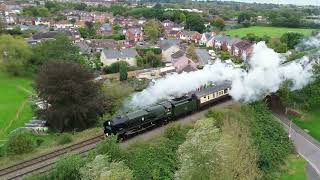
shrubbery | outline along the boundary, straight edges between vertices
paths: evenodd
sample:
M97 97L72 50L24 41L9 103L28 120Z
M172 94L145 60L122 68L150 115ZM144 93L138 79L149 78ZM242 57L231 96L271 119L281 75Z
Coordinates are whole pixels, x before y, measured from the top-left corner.
M259 102L250 104L246 115L251 115L252 118L249 118L248 123L250 127L251 138L255 147L256 147L258 154L258 167L262 172L264 179L274 179L277 172L279 172L279 169L286 159L289 154L293 153L293 145L280 123L276 121L268 110L265 104Z
M81 178L80 171L79 171L81 167L85 164L84 160L79 156L81 155L70 155L70 154L62 157L58 160L53 171L49 174L48 179L70 180L80 180Z
M61 135L60 135L57 140L57 143L60 145L66 144L72 142L72 136L69 134L65 133Z
M6 144L6 152L9 154L19 154L28 153L34 150L35 146L35 144L33 141L30 133L25 131L17 131L10 135L8 140Z

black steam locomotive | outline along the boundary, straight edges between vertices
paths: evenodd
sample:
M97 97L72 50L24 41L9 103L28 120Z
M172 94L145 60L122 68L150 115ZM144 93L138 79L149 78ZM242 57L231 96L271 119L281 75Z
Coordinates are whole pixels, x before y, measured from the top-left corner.
M190 114L198 110L208 106L216 102L230 97L229 92L231 88L231 84L229 81L225 81L216 85L212 85L184 96L177 98L169 100L164 101L143 109L137 111L131 112L121 116L118 116L104 123L104 132L106 136L113 134L118 134L118 136L122 138L126 138L134 135L149 128L161 125L185 115Z

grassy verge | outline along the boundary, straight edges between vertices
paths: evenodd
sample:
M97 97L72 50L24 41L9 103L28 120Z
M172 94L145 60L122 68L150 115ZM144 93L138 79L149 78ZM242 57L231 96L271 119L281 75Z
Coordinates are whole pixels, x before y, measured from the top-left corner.
M280 180L306 180L307 178L305 168L307 162L301 157L300 156L292 155L288 157L288 159L285 166L284 167L285 170L283 172L280 177Z
M31 107L29 103L28 98L32 92L32 85L31 87L32 80L27 78L15 77L10 76L0 71L0 130L0 141L4 141L7 137L10 132L15 129L24 125L24 123L28 121L32 118L33 114Z
M306 36L310 36L312 31L315 29L309 29L295 28L291 28L273 27L253 26L252 26L252 27L236 29L227 31L225 32L226 34L234 37L238 36L240 38L245 36L250 33L254 33L256 35L261 37L265 35L267 35L271 37L279 37L283 34L287 32L296 32L304 34Z
M305 119L300 119L296 117L291 117L291 118L296 125L297 125L301 128L305 130L313 137L319 141L320 141L320 130L319 132L320 126L320 111L318 110L314 110L312 111L307 113L307 115L303 118Z
M36 157L42 154L44 154L66 146L69 146L71 143L61 145L60 143L59 145L59 138L63 135L54 133L49 133L48 135L38 136L34 136L33 138L37 140L41 140L42 141L41 145L36 148L36 150L31 153L21 155L17 155L5 157L0 157L0 166L8 166L8 165L17 163L17 162L32 158L32 157ZM99 128L94 128L88 129L84 131L75 133L71 136L72 139L72 143L76 143L86 139L88 139L102 133L102 128L98 127Z

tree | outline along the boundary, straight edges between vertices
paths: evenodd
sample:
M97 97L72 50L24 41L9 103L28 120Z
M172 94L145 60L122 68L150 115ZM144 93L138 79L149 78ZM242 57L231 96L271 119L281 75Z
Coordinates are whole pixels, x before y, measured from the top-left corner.
M294 49L295 46L300 42L303 37L303 34L294 32L288 32L284 34L283 34L280 39L281 42L286 44L289 49Z
M188 132L185 142L179 146L178 153L178 158L181 164L180 169L174 174L177 180L184 179L182 180L203 179L213 179L215 176L219 179L225 179L224 177L225 173L223 173L225 165L224 157L220 155L223 150L224 142L220 141L221 135L220 130L214 126L213 119L203 119L197 121L194 128Z
M80 173L80 169L84 164L85 163L82 158L78 155L73 154L69 154L62 157L56 162L54 170L49 174L50 179L69 180L80 180L81 178Z
M239 24L245 21L249 21L249 23L252 17L252 14L248 12L244 11L245 12L241 12L238 16L238 22Z
M125 63L121 62L119 66L120 80L121 81L127 80L128 75L127 70L127 63Z
M281 9L271 11L268 16L268 17L270 21L273 26L292 27L297 27L301 26L302 21L302 17L303 17L299 12L292 9L281 8Z
M39 98L47 103L46 109L40 109L36 112L40 117L47 120L50 127L59 131L62 132L66 130L79 130L84 129L94 124L100 116L102 116L106 110L110 107L109 101L101 90L101 85L99 82L93 81L94 77L93 73L81 65L69 62L56 61L58 62L49 62L41 67L35 79L35 88L38 94Z
M154 42L160 37L162 32L161 31L161 25L158 21L154 20L150 20L146 22L144 26L144 31L148 39Z
M225 23L223 19L219 17L216 18L215 17L211 23L211 25L215 26L216 27L220 30L223 30L224 26L225 28Z
M191 45L187 48L187 52L186 53L188 58L189 58L196 62L198 61L198 58L195 50L196 50L195 46L193 44Z
M192 31L196 31L200 33L203 33L204 29L205 29L204 22L203 18L198 14L189 14L186 19L186 29L188 29Z
M80 64L84 64L85 63L84 58L80 55L80 51L79 47L75 46L66 35L62 34L58 34L55 38L55 40L51 40L43 42L37 45L32 49L33 51L33 55L31 59L30 64L36 68L41 65L47 62L52 61L64 61L75 62Z
M118 162L110 162L109 157L106 155L97 155L93 161L88 163L83 167L80 169L81 177L82 179L89 180L98 180L96 179L103 180L120 180L118 179L128 180L133 179L133 173L122 161Z
M176 173L176 179L244 179L253 180L258 177L257 160L257 155L249 137L248 129L239 123L237 120L226 118L223 114L210 112L208 118L197 121L193 130L190 130L187 135L186 140L178 149L178 156L181 163L181 168ZM220 125L220 129L216 127Z
M286 44L281 42L278 38L274 38L268 43L268 47L272 48L274 50L279 53L284 53L288 51L288 48Z
M29 61L32 54L31 50L26 42L21 38L15 38L9 35L1 35L0 38L0 64L2 68L9 73L16 76L17 75L22 75L26 70L26 65L28 61Z
M175 22L182 23L186 21L186 15L182 12L176 11L173 16Z
M154 52L152 51L147 51L144 57L145 61L145 64L147 64L152 67L158 67L162 65L161 56L154 54Z

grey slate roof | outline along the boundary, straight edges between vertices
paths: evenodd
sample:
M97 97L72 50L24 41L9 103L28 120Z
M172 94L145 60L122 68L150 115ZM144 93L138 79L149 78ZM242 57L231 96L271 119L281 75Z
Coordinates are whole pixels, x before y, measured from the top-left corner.
M206 49L196 49L196 54L198 58L201 62L202 65L208 64L208 62L211 58Z
M110 59L119 58L119 59L122 58L133 58L137 56L138 54L136 50L132 48L128 48L119 50L113 49L104 49L103 52L104 53L106 58Z
M175 45L179 46L180 44L180 40L175 39L171 39L169 40L161 40L160 43L160 47L162 50L166 50Z

